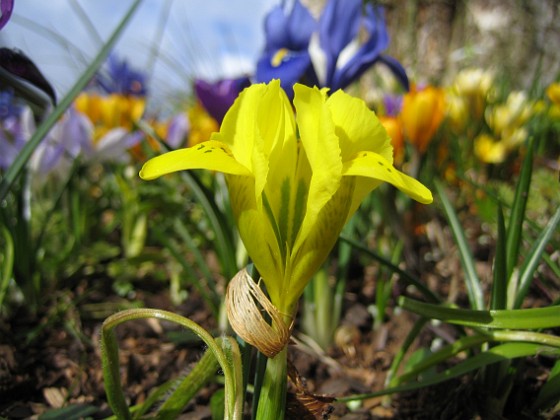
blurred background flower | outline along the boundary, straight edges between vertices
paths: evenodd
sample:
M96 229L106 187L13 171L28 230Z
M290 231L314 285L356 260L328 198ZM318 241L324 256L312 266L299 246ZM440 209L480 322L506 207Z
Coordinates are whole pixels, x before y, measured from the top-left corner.
M382 53L388 48L389 40L382 8L368 3L362 13L362 2L358 0L328 0L317 22L311 13L296 0L292 3L284 2L273 9L268 15L265 22L266 44L264 52L257 64L256 75L256 82L266 82L277 78L281 80L283 89L291 96L293 83L300 81L305 84L331 88L332 92L346 87L356 80L369 68L380 61L388 66L404 88L408 90L408 79L404 69L397 60Z

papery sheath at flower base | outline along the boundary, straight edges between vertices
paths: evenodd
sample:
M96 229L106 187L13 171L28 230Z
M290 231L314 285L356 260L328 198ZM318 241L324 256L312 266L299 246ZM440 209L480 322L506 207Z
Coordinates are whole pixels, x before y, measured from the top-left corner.
M194 169L204 169L225 173L231 204L241 238L266 287L271 302L288 321L294 317L297 302L309 280L324 262L335 243L344 225L356 210L365 196L384 182L389 182L420 203L431 203L432 195L424 185L394 168L391 142L384 128L362 100L350 96L340 90L328 97L326 89L310 88L300 84L294 85L296 114L278 79L266 84L255 84L243 91L226 115L220 129L210 140L193 147L167 153L146 162L139 175L147 181L175 171Z

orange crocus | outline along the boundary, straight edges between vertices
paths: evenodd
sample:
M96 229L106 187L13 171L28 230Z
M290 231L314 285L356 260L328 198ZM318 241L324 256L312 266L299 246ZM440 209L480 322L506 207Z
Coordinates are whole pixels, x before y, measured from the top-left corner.
M413 86L410 91L404 95L401 116L405 137L418 149L420 153L424 153L443 120L445 112L445 95L443 89L438 88L431 86L420 88Z

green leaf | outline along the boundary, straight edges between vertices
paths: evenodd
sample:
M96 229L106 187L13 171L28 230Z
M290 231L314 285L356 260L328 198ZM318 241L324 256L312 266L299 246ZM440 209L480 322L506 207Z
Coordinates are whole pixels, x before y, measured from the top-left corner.
M14 261L14 242L10 232L4 225L0 225L1 231L4 241L4 247L3 256L2 254L0 260L2 263L2 269L0 273L0 310L2 307L3 303L9 284L10 280L12 276Z
M521 236L528 196L531 183L533 160L533 153L534 139L530 138L526 155L523 163L512 206L508 225L507 234L506 250L507 270L508 278L510 278L518 261L519 251L521 243Z
M400 297L399 303L404 309L409 310L427 318L437 319L454 324L473 327L500 329L532 329L555 328L560 326L560 306L552 306L544 308L519 309L507 310L471 310L454 308L421 302L404 297Z
M508 279L506 269L507 265L506 256L506 232L503 211L501 205L498 205L498 216L497 220L498 226L498 233L496 247L496 253L493 266L493 276L492 291L490 307L492 309L505 309L507 302L507 287Z
M455 366L445 370L434 376L430 376L429 379L407 383L399 386L387 388L380 391L365 394L353 395L337 398L338 402L347 402L359 400L363 400L396 393L411 391L444 382L451 379L476 371L491 364L512 359L545 353L549 353L555 355L560 355L560 351L555 348L533 343L506 343L492 348L486 351L469 358Z
M548 380L545 383L540 390L536 400L533 405L533 409L546 409L552 407L560 401L560 360L557 360L554 366L550 372Z
M419 292L423 294L425 298L433 302L441 302L441 299L416 277L392 263L390 260L382 256L371 250L364 245L357 241L342 234L339 239L348 243L360 251L365 253L372 258L378 261L392 271L398 274L402 280L417 288Z
M473 257L463 230L456 213L444 190L442 185L436 180L434 184L438 194L455 239L457 245L459 250L461 262L465 273L465 280L470 304L473 309L480 310L484 308L484 296L480 280L476 272L474 259Z
M0 202L5 198L12 185L37 147L66 110L70 107L73 101L92 79L109 54L124 29L140 4L141 0L136 0L131 6L109 39L101 49L93 61L87 68L72 88L54 109L50 115L41 123L31 138L22 149L6 173L0 184Z
M520 308L532 282L533 276L537 268L547 244L560 222L560 206L554 215L547 225L542 231L529 252L519 272L518 288L515 297L514 308Z

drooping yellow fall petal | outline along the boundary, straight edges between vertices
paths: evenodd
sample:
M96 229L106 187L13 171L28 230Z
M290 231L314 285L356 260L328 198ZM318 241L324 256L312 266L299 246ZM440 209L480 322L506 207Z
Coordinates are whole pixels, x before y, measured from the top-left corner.
M147 180L152 180L166 174L183 170L196 169L204 169L222 172L222 173L248 176L250 173L247 168L237 162L226 144L218 141L210 140L191 148L181 149L163 154L147 161L142 168L140 172L140 178Z
M371 152L360 152L355 158L344 163L343 176L356 176L369 178L390 183L401 191L420 203L427 204L431 203L433 199L431 192L425 186L415 179L399 171L390 164L385 158L378 154Z

